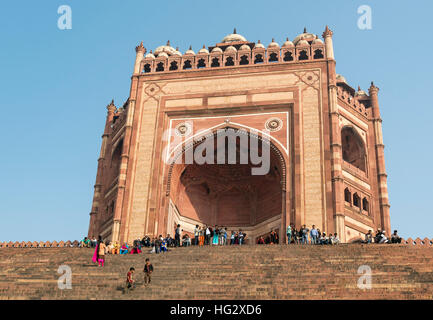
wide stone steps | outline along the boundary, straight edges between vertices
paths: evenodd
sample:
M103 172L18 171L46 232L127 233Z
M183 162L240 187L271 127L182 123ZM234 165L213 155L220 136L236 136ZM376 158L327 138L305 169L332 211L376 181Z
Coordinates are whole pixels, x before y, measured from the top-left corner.
M334 246L291 245L204 247L175 248L169 252L157 254L144 253L136 255L106 255L106 266L100 268L91 262L94 249L80 248L0 248L0 299L357 299L433 299L433 248L402 245L363 245L355 244ZM72 268L72 290L58 290L57 281L60 276L57 272L58 267L65 264ZM365 290L358 288L358 267L368 265L372 271L372 288ZM151 285L143 287L143 265L146 257L150 258L155 268ZM135 277L138 286L134 291L124 294L123 289L127 272L132 265L136 270Z

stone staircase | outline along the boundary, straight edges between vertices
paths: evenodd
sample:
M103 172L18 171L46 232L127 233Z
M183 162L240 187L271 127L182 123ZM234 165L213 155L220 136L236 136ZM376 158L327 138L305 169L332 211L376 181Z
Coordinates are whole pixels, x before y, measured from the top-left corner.
M82 248L0 248L0 299L273 299L433 299L433 248L429 246L341 244L337 246L281 245L206 247L194 247L176 248L167 253L155 254L144 253L136 255L106 255L106 266L100 268L91 262L94 249ZM57 271L60 265L68 265L72 271L72 289L59 290L57 281L61 275ZM358 280L363 274L358 274L358 268L363 265L369 266L372 272L371 289L359 289ZM150 287L143 287L143 265L146 257L150 257L155 269ZM132 265L136 270L134 277L138 281L136 290L127 293L123 292L127 272Z

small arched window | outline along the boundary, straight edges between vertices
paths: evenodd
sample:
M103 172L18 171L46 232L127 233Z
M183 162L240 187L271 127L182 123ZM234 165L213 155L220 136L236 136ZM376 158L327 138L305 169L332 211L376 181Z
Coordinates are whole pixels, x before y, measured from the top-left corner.
M269 57L269 62L278 62L278 57L277 53L274 52L270 54Z
M197 64L197 68L204 68L206 67L205 60L203 59L199 59Z
M191 61L190 60L186 60L184 63L183 68L184 70L189 69L193 68L192 67Z
M321 49L318 49L314 51L314 57L312 58L316 59L320 59L324 58L323 53Z
M226 61L225 66L234 66L234 61L232 57L227 57Z
M151 68L150 64L145 64L143 70L144 73L148 73L151 72Z
M349 189L347 187L344 191L344 197L346 202L351 203L351 193Z
M362 203L362 209L367 212L369 212L369 203L367 199L368 198L363 198Z
M177 61L172 61L170 64L169 70L171 71L178 70L178 65Z
M159 62L157 65L157 67L155 71L157 72L161 72L164 71L164 64L163 62Z
M248 65L249 63L248 57L245 55L241 56L241 58L239 64L242 65Z
M293 61L293 57L292 52L288 51L284 53L284 57L283 60L287 62L289 61Z
M353 206L360 208L361 208L360 205L360 198L356 192L353 196Z
M254 64L257 64L265 62L263 60L263 56L261 54L257 54L255 57Z
M219 59L215 57L215 58L212 59L211 67L219 67L220 65Z
M302 61L303 60L308 60L308 56L306 51L304 50L302 50L299 55L298 60Z

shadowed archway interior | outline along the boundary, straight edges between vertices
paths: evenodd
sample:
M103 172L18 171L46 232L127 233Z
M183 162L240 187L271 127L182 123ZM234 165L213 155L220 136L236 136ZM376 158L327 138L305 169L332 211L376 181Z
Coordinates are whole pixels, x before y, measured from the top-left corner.
M222 146L217 144L217 138L214 134L214 160L219 152L225 154L225 164L219 164L207 163L199 164L194 161L192 164L174 164L172 169L170 198L174 203L182 216L204 224L232 227L251 227L276 216L281 216L282 210L282 183L285 173L284 165L274 147L270 149L268 158L263 151L263 142L252 135L247 135L250 139L247 145L241 144L241 139L236 138L236 164L228 164L228 142ZM262 166L251 162L249 156L247 163L240 163L241 155L249 155L254 152L268 162L269 169L265 174L257 175L252 175L252 168ZM251 139L259 140L251 144ZM198 143L194 148L195 153L199 144ZM201 154L205 156L206 150Z

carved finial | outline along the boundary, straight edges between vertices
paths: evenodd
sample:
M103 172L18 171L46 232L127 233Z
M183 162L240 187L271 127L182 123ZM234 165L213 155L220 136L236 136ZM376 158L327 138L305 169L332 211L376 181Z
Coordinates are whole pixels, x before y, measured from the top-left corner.
M289 39L290 38L286 37L286 41L289 41Z
M304 29L303 33L307 33L307 30L305 26Z
M114 104L114 100L113 98L111 102L108 106L107 104L107 108L108 112L112 112L114 113L116 109L116 106Z
M190 50L192 50L192 46L190 44L189 49Z
M169 46L170 46L170 40L168 40L166 45Z
M274 38L273 37L271 42L275 42Z
M370 96L372 92L373 92L377 93L379 90L379 88L375 86L373 81L371 81L371 85L369 89L369 92Z
M143 41L141 41L141 43L135 48L137 53L140 52L146 52L146 50L143 45Z
M259 39L258 41L259 45L261 42Z
M203 49L205 49L206 48L204 44L203 45Z
M323 31L322 37L325 38L325 37L330 36L332 37L333 33L329 28L327 24L324 33Z
M233 33L233 34L237 34L236 29L235 27Z
M361 89L359 85L358 86L358 91L361 91Z

